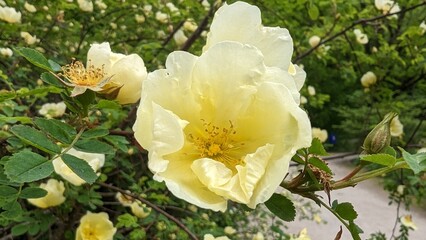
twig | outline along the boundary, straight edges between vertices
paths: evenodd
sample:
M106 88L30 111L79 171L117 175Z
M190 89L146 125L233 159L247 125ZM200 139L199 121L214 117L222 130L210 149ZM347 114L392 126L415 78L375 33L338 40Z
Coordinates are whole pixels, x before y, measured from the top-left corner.
M187 233L190 238L194 240L198 240L197 236L193 233L180 221L176 218L149 201L137 195L127 192L124 190L120 188L113 186L112 185L100 182L95 183L97 184L110 189L121 193L128 196L136 199L147 205L153 209L166 217L177 224L181 229Z
M212 6L207 14L194 32L182 46L180 49L181 50L186 51L190 48L197 38L199 38L202 32L206 27L209 21L209 18L212 16L216 9L214 6Z
M389 13L371 18L366 19L362 19L355 21L349 26L345 28L341 31L326 39L322 41L316 46L299 55L294 59L294 63L298 62L303 58L307 56L318 48L322 45L333 40L334 39L344 34L351 29L360 24L365 24L369 22L371 22L384 18L394 15L405 13L405 12L410 11L422 6L426 5L426 1L423 1L422 3L415 5L397 12L391 13Z

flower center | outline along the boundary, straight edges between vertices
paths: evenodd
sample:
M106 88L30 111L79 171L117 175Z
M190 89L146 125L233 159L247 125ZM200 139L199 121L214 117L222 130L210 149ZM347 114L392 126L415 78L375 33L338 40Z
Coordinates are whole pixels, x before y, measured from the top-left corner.
M90 86L88 87L96 86L105 78L104 66L101 68L96 68L90 64L90 59L89 61L87 70L84 66L80 61L75 61L67 65L62 67L63 75L65 77L70 81L76 85L81 86Z
M85 240L99 240L96 232L93 228L89 227L85 227L82 232L83 238Z
M195 137L191 134L188 135L192 141L199 151L201 157L207 157L223 163L225 166L234 171L236 166L244 164L242 159L237 157L232 152L236 150L245 143L237 143L231 140L232 136L236 134L234 127L230 120L230 125L227 129L226 127L221 128L212 124L213 123L206 123L202 119L204 128L203 137Z

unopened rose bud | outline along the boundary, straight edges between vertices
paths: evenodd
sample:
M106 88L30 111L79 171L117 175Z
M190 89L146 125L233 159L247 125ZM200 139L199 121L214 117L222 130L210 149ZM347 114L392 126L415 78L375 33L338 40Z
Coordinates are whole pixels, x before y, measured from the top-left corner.
M321 38L315 35L311 37L310 36L309 43L311 47L315 47L320 44L321 40Z
M364 141L363 146L364 152L368 154L373 154L381 152L384 148L390 145L391 137L390 128L390 124L393 118L397 116L397 114L393 112L387 114L384 118L367 136Z

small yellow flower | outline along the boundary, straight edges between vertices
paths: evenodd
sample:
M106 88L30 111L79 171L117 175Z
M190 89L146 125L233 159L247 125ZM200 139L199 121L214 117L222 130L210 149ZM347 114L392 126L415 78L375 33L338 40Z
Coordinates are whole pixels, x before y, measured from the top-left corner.
M417 226L415 224L412 220L412 216L410 215L406 215L400 218L401 224L405 226L406 227L410 228L414 230L417 230Z
M119 192L117 192L116 197L116 198L122 205L126 207L130 207L134 201L134 199L126 195ZM130 191L125 191L128 192L130 193Z
M88 89L97 92L102 91L104 87L112 77L106 77L103 67L99 68L95 67L89 63L88 67L86 69L82 62L78 61L71 62L72 63L62 67L62 72L61 76L65 77L68 82L61 80L66 85L74 87L71 94L72 97L82 94Z
M60 117L64 114L66 110L66 106L64 102L61 102L57 103L49 103L43 104L40 110L38 111L40 115L44 116L49 119L52 118Z
M230 226L226 226L224 229L225 234L230 235L232 235L236 233L237 231L237 230Z
M230 240L227 236L223 236L215 237L211 234L205 234L203 237L204 240Z
M393 118L390 124L390 130L391 136L395 137L399 137L403 135L403 125L400 121L398 116L397 116Z
M145 206L147 205L143 204L138 200L135 200L130 206L132 213L139 218L145 218L149 216L151 212L151 208Z
M47 195L43 197L39 198L32 198L28 199L28 202L40 208L46 208L60 205L61 204L65 201L65 196L64 198L63 194L65 190L64 183L55 179L49 179L47 183L42 183L39 187L47 191Z
M367 88L373 85L377 82L377 78L373 71L368 71L362 76L360 81L361 81L362 86Z
M313 127L315 128L312 128L312 134L313 138L318 138L322 143L327 141L328 137L328 133L327 130L318 128Z
M109 218L108 214L104 212L99 213L95 213L87 212L80 220L80 224L76 232L76 240L112 240L115 233L117 229L113 225Z
M14 8L5 6L5 7L0 6L0 19L9 23L20 23L21 21L21 12L17 11Z
M315 35L309 38L309 43L311 47L316 47L321 42L321 38L318 36Z

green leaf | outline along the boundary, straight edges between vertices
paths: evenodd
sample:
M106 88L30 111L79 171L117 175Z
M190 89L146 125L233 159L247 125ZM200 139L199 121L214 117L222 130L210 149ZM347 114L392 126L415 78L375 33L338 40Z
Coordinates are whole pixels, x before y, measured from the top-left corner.
M61 66L57 63L54 61L49 59L48 61L50 65L53 70L54 71L56 72L61 71Z
M81 137L84 138L88 139L91 138L96 138L105 136L109 134L109 130L108 129L100 128L93 128L95 129L91 129L83 133Z
M127 144L129 144L129 143L126 138L122 136L112 135L107 135L109 136L105 136L104 139L115 147L119 149L124 152L127 152L128 150Z
M41 78L45 83L58 87L64 87L65 85L52 74L48 72L46 72L41 74Z
M360 235L359 237L359 233L363 233L362 229L357 226L353 221L349 221L349 228L351 235L353 239L354 240L361 240Z
M68 124L55 119L35 118L34 122L39 128L57 140L64 143L70 144L76 135L76 130Z
M265 203L266 206L270 211L281 219L285 221L293 221L295 218L296 213L295 208L291 200L290 200L286 197L282 195L274 193L271 198L267 201Z
M344 219L350 221L352 221L356 219L358 215L356 211L354 209L352 204L348 202L345 202L338 204L332 208Z
M9 186L3 186L5 185L1 186L0 187L0 198L4 198L15 197L12 195L16 195L18 192L18 190L14 188Z
M316 20L319 16L319 10L317 6L313 4L311 4L310 9L309 7L308 13L310 17L312 20Z
M89 106L95 99L95 93L91 90L87 89L84 93L79 95L75 97L76 100L81 103L82 107L83 107L84 113L87 113Z
M105 100L104 99L100 100L97 104L96 107L102 109L121 109L121 105L118 102L110 100Z
M32 119L28 117L0 117L0 121L3 121L8 123L12 123L12 124L17 122L21 122L23 124L28 124L32 123Z
M1 216L6 218L9 219L13 219L21 216L23 213L21 205L15 200L16 201L12 201L4 205L3 208L6 211L1 213Z
M408 165L414 172L416 174L418 174L423 171L426 171L426 153L423 153L411 154L407 152L402 148L399 148L405 161Z
M14 92L9 91L5 90L2 90L0 93L0 102L2 102L10 99L14 99L16 97L16 93Z
M134 216L130 214L126 213L119 216L118 215L117 221L118 221L116 225L117 228L125 227L128 228L134 228L139 226L137 217Z
M88 183L93 184L95 182L98 177L94 171L89 164L85 161L72 155L66 154L65 153L62 157L63 162L77 175Z
M326 172L327 173L332 174L332 170L328 167L327 163L320 159L316 157L310 157L308 161L309 163L318 168Z
M24 189L23 189L18 197L26 199L31 198L40 198L46 196L48 192L45 190L41 188L35 187L28 187Z
M18 48L14 48L15 52L16 52L25 58L31 63L36 66L39 67L48 71L53 71L53 70L47 59L39 52L33 49L29 48L20 47Z
M312 141L311 145L308 149L309 153L321 156L325 156L329 155L324 148L321 142L318 138L314 138Z
M53 166L51 162L47 159L43 157L38 154L28 151L24 150L15 154L6 162L4 167L6 175L13 181L19 182L19 183L36 181L48 177L53 171Z
M394 157L388 154L380 153L381 154L366 155L362 155L360 156L361 160L362 160L378 164L386 166L393 166L396 162L397 159Z
M390 146L385 147L382 151L382 153L384 153L392 156L396 158L397 156L397 154L394 148Z
M115 152L114 148L108 144L105 143L94 139L83 139L83 140L76 141L78 142L74 145L74 148L80 151L82 151L92 153L114 154Z
M19 236L25 234L28 230L29 226L28 223L22 223L24 224L15 225L11 230L12 236Z
M64 90L63 89L55 87L56 86L48 86L44 87L40 87L33 89L30 90L25 88L22 88L17 91L17 95L20 97L33 96L44 96L48 94L49 93L60 93Z
M25 143L35 147L43 151L50 153L59 153L61 152L61 148L57 145L51 141L50 141L46 135L39 131L31 127L22 125L15 125L17 126L13 126L10 130L13 134L19 138Z

